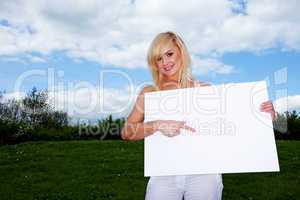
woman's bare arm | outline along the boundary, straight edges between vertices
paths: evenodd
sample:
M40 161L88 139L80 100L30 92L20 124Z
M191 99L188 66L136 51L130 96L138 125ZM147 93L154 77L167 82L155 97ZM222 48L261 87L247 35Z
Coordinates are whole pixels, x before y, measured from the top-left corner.
M212 86L212 84L207 82L204 82L196 80L194 83L196 84L193 86L197 87L210 86Z
M187 125L186 125L184 121L170 120L156 120L152 121L144 122L144 95L146 92L150 92L155 89L151 86L146 86L140 93L137 98L136 102L132 111L128 117L121 132L121 136L123 140L141 140L150 135L151 135L157 131L160 131L164 135L169 137L173 137L180 134L180 129L185 129L195 133L195 129Z
M121 136L123 140L141 140L157 131L156 121L154 121L144 122L144 95L146 92L150 92L154 90L155 89L151 86L145 86L138 96L133 109L129 115L123 127L121 132Z

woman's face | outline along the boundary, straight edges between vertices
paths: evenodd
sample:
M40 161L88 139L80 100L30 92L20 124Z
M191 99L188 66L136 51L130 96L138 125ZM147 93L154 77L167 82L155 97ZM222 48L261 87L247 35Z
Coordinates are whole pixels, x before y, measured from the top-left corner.
M178 74L181 64L181 58L179 48L176 46L171 42L172 43L170 43L162 48L159 56L156 61L156 63L159 73L161 73L169 77L174 76L177 72Z

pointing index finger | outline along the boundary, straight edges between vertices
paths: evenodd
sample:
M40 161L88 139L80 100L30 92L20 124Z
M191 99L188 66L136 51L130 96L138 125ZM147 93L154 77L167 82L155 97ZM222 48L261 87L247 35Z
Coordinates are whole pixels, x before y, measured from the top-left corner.
M190 131L194 132L197 131L193 128L189 126L184 124L182 128L183 128Z

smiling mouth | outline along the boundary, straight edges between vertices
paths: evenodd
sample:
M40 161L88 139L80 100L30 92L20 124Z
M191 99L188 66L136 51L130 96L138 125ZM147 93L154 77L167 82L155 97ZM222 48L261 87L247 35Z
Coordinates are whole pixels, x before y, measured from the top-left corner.
M175 66L173 65L165 67L164 68L165 71L169 71Z

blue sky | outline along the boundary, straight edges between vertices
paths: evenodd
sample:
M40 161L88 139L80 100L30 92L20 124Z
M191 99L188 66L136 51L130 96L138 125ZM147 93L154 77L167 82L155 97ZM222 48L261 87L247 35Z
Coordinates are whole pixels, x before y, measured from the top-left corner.
M229 53L223 55L222 60L225 64L231 65L235 67L234 71L229 74L219 74L212 72L208 74L200 75L196 74L197 79L209 82L216 84L234 82L247 82L268 79L270 83L270 86L286 87L288 90L288 95L296 95L300 94L299 80L296 74L300 74L299 59L300 54L293 52L283 52L276 51L263 55L257 55L250 53ZM55 55L57 60L51 60L50 62L36 63L22 63L24 62L10 60L8 61L4 59L0 60L1 69L1 78L0 82L1 86L1 90L5 90L8 92L13 92L15 82L21 74L31 69L37 69L45 71L47 74L47 68L53 68L56 72L60 70L64 71L63 80L67 82L70 81L87 81L95 85L99 84L100 72L103 70L111 69L121 71L129 75L136 84L141 84L144 82L151 82L152 78L150 72L147 68L135 69L123 69L113 66L108 66L89 61L76 62L60 53ZM28 91L34 86L41 89L47 88L47 76L35 75L25 79L22 91ZM103 80L107 85L107 87L118 88L122 88L128 81L121 75L108 73ZM287 72L287 82L278 86L274 79L274 72L284 70L285 68Z
M287 99L291 110L300 108L300 90L299 86L300 62L300 14L297 14L300 7L299 1L292 1L288 4L278 0L261 2L256 0L251 1L225 0L200 1L196 3L191 1L175 4L170 1L107 1L68 1L63 5L56 0L51 3L32 1L21 2L13 1L0 3L0 90L5 90L8 97L16 97L16 94L27 92L34 86L40 89L49 88L49 77L53 71L55 80L53 85L56 89L53 93L60 97L67 94L68 99L57 99L55 106L59 109L70 110L70 105L79 105L83 107L94 104L87 100L87 95L96 102L101 80L104 84L105 96L102 107L97 106L85 113L80 113L71 109L70 116L94 119L107 115L101 109L114 112L116 116L126 116L131 109L133 101L128 100L128 78L132 82L135 95L143 84L151 83L152 79L146 63L146 52L153 37L160 32L171 30L177 32L185 41L193 60L192 70L198 80L206 81L216 84L234 82L245 82L267 80L269 84L269 96L276 104L278 111L284 111L281 104ZM121 103L128 104L124 110L120 109ZM84 89L90 88L92 92L86 94ZM278 90L287 92L278 96ZM21 80L20 88L16 89Z

